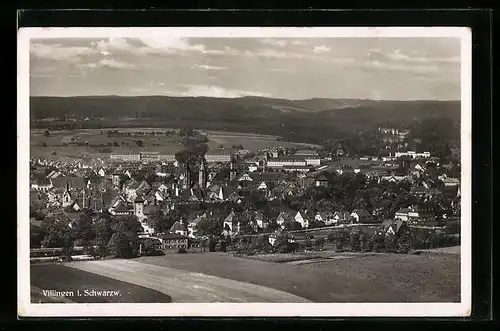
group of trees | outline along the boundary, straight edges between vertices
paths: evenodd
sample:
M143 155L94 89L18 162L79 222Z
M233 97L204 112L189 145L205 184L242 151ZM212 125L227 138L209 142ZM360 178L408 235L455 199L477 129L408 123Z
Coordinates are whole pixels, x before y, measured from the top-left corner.
M179 209L175 209L170 211L166 213L160 208L158 208L157 212L152 215L148 216L146 221L148 226L154 228L156 232L162 233L166 233L170 230L174 223L182 218L185 220L185 216Z
M331 244L339 251L366 252L406 253L413 249L428 249L456 245L460 244L459 237L443 233L422 229L407 228L405 227L397 233L387 232L387 228L380 229L370 234L367 234L361 230L356 228L350 230L344 229L330 232L327 236L327 241Z
M233 143L232 148L238 150L243 150L244 148L245 147L241 144L234 144Z
M138 232L142 231L142 226L135 216L114 216L107 213L96 214L88 210L83 213L75 220L45 218L40 226L31 224L30 234L32 247L62 247L70 251L73 246L82 246L86 247L87 252L93 255L98 256L130 257L137 256L139 248L138 241Z
M298 251L301 248L299 244L290 240L286 233L278 233L272 246L269 240L269 236L265 235L253 236L240 236L230 239L227 249L238 254L249 255L268 253L289 253Z
M184 126L183 128L182 126L179 132L179 136L182 137L188 137L193 136L194 132L194 130L192 128L188 126Z
M184 164L188 162L193 163L199 162L200 160L205 154L208 150L209 146L205 143L192 143L194 144L189 144L185 146L185 148L176 153L175 156L176 159L179 163Z

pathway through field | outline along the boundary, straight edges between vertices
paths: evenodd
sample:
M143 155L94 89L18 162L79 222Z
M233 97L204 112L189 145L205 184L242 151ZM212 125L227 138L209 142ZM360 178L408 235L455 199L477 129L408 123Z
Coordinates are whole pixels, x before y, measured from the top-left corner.
M72 262L64 265L74 268L142 286L162 292L171 296L173 302L195 303L224 302L286 302L291 303L310 302L305 299L285 292L265 287L223 278L166 267L143 263L130 260L103 260L101 261L92 261Z

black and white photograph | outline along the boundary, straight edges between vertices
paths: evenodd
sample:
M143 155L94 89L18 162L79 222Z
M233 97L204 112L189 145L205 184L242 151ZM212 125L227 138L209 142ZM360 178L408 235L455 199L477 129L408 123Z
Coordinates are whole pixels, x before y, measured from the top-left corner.
M224 28L26 28L19 30L18 189L18 314L25 316L469 316L471 307L471 31L464 28Z

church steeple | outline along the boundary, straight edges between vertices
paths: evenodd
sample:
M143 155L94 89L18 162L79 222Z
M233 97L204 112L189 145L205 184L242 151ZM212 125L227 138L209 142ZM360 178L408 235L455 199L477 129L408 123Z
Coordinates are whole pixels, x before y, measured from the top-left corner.
M205 189L206 187L206 171L205 160L203 157L200 164L199 175L199 186L201 189Z
M186 189L191 187L192 186L191 177L191 172L189 164L189 161L186 161L185 167L185 171L184 182L182 186L183 189Z
M231 158L230 169L230 181L233 181L235 179L236 175L235 162L234 158Z

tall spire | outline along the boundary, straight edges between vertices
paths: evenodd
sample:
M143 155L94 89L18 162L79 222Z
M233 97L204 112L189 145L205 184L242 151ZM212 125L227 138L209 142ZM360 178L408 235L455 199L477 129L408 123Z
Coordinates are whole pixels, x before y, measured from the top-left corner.
M199 186L201 189L205 189L206 187L206 176L207 178L205 171L206 171L205 166L205 160L206 159L202 158L199 171Z
M234 164L234 158L231 158L230 169L230 181L233 181L234 180L236 176L236 172Z

